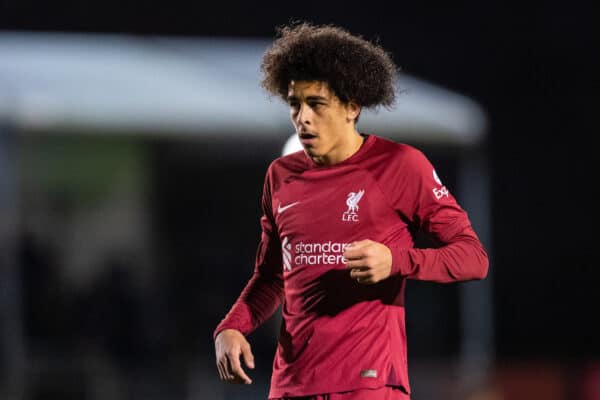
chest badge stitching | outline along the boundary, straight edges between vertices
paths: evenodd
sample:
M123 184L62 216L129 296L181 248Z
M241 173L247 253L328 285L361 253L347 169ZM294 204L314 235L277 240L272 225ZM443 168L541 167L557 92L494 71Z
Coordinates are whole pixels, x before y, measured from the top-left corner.
M355 192L351 192L347 194L346 204L348 207L347 211L344 212L342 216L342 221L349 222L359 222L359 214L358 216L359 207L358 203L359 203L365 193L364 189L359 190L361 191Z

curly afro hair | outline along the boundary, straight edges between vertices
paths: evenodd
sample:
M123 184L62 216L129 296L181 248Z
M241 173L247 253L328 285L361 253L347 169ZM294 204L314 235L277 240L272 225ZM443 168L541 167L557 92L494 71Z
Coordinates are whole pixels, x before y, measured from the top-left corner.
M332 25L316 26L305 22L277 28L278 37L264 55L262 60L261 69L264 75L261 84L269 93L287 100L288 86L291 80L324 81L341 101L345 103L352 101L365 108L375 108L379 106L391 107L395 100L394 86L398 69L387 52L379 46L354 35L343 29Z

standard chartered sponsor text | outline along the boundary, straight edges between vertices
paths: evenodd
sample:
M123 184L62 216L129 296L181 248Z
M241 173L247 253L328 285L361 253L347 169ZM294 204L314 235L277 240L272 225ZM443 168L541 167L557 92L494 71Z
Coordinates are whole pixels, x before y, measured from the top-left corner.
M342 254L349 243L344 243L328 241L329 242L311 243L300 242L294 245L295 252L294 263L297 265L337 265L345 263L345 260Z

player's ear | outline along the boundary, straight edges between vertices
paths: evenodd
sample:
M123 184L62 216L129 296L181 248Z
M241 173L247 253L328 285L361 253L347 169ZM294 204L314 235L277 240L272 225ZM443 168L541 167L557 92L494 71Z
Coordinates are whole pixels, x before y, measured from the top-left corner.
M361 108L357 103L353 101L349 101L346 106L347 116L347 120L350 121L355 121L359 115L361 110Z

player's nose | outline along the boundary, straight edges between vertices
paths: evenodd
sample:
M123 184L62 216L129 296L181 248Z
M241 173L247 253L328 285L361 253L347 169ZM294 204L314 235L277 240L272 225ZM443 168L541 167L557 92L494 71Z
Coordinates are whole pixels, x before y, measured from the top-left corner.
M310 107L309 107L305 104L301 104L297 114L296 119L297 124L301 126L304 125L310 125L311 123L312 113Z

